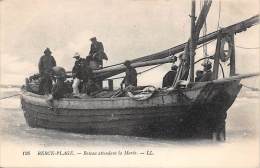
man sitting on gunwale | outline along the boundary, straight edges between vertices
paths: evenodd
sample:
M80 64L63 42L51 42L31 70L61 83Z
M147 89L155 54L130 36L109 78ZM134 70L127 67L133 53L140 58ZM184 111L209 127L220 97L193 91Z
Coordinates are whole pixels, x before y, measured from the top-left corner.
M163 78L162 88L163 87L170 87L172 86L176 76L177 72L178 66L174 65L172 65L171 70L168 72L166 74Z
M122 90L123 88L123 84L125 84L125 87L132 86L136 87L137 85L137 73L134 67L131 66L131 62L127 60L127 61L124 62L125 67L126 65L126 70L125 72L126 74L123 80L120 85L121 87Z
M203 73L205 73L201 70L197 70L196 73L195 82L199 82L203 76Z
M56 66L52 68L53 74L55 81L55 85L54 83L53 87L51 91L51 94L47 100L47 102L52 108L53 104L53 100L63 98L67 92L66 84L65 83L66 77L66 73L64 68L57 66Z
M208 62L202 64L203 68L204 66L204 71L203 75L199 81L202 82L210 81L213 80L213 74L212 69L211 71L212 66L211 62L208 61Z

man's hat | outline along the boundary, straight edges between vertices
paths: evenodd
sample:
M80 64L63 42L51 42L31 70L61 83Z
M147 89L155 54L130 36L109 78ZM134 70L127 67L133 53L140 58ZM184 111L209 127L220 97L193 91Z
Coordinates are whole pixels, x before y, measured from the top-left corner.
M51 54L52 53L49 48L47 48L44 50L44 54Z
M207 70L212 68L212 63L210 61L206 61L208 62L202 63L202 65L206 70L207 68Z
M77 51L73 57L74 58L80 58L80 55Z
M126 66L130 66L131 64L132 63L128 60L126 60L123 64Z
M201 70L197 70L196 73L197 76L204 73L203 72L202 70Z
M171 67L171 70L177 70L178 68L178 66L173 64Z
M92 37L91 39L90 37L90 41L96 41L96 37Z

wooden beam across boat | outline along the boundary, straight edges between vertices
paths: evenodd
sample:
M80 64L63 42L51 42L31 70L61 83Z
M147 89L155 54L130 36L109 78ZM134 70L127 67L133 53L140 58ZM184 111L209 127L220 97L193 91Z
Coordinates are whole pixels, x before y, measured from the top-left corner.
M228 82L234 80L240 80L253 77L260 76L260 75L259 71L258 73L243 74L238 75L229 77L228 78L218 79L211 81L208 82L212 83L223 83Z
M110 77L121 73L125 71L126 67L122 64L114 67L110 67L94 71L95 77L101 80L105 79ZM175 56L172 56L161 59L154 60L143 62L136 62L131 64L131 66L135 68L149 66L161 64L172 62L172 63L175 62L174 57Z

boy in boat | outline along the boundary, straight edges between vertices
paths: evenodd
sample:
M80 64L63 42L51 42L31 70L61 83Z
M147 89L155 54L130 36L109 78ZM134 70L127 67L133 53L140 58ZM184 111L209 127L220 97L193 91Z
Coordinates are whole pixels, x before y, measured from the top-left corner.
M178 66L174 65L172 65L171 70L168 72L166 74L163 78L162 88L163 87L171 87L175 79L177 72Z
M53 67L56 66L56 62L54 58L51 54L52 53L49 48L46 48L44 52L44 55L40 58L38 66L40 75L40 81L39 90L39 94L49 94L51 91L52 86L51 73Z
M125 87L132 86L136 87L137 85L137 73L135 69L135 67L134 69L131 65L131 62L127 60L127 61L124 62L125 67L126 65L126 70L125 72L126 74L123 80L120 85L121 87L122 90L123 88L123 84L125 84Z
M208 61L208 62L202 64L202 65L204 68L204 73L200 80L198 81L203 82L214 80L213 79L213 72L211 70L212 66L211 62Z
M89 56L92 57L93 60L98 64L99 68L102 68L103 66L103 59L108 60L106 53L104 52L104 48L102 42L97 41L96 37L93 37L89 40L93 43L91 43L90 53L89 51Z

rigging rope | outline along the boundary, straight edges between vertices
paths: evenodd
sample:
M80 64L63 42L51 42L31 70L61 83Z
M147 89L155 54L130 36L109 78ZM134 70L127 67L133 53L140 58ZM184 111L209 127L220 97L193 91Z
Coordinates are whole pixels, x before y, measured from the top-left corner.
M143 71L136 73L139 75L140 75L146 72L156 68L165 64L160 64L155 66L154 66ZM125 77L126 76L119 76L121 77L110 78L108 78L112 80L117 79L121 79Z
M252 87L247 86L243 84L241 85L244 86L244 87L249 89L253 91L260 91L260 89Z
M220 26L221 12L221 0L219 0L219 6L218 19L217 30L219 30ZM235 47L243 49L260 49L260 47L247 47L239 46L235 45Z
M160 64L155 66L145 70L138 73L136 74L140 75L141 75L141 74L156 68L165 64Z
M235 47L243 49L260 49L260 47L247 47L239 46L235 45Z
M245 47L237 45L236 44L235 47L243 49L260 49L260 46L256 47ZM233 44L229 44L232 46L235 46Z
M207 23L205 18L205 21L203 25L203 29L202 34L203 32L203 37L207 35ZM203 45L203 56L206 57L208 56L207 51L207 43L206 43L201 44ZM201 0L200 3L200 12L202 10L202 6L204 6L205 1L203 0Z
M140 75L151 70L156 68L165 64L164 62L163 64L159 64L145 70L137 73L137 75ZM110 78L108 79L112 79L111 80L124 78L122 75L121 77ZM171 49L168 50L169 56L171 56Z
M212 39L214 40L211 40L205 43L206 44L208 44L216 40L217 39ZM196 49L198 49L204 46L203 45L203 44L199 46L198 45Z
M16 94L4 97L0 98L0 100L1 100L13 97L21 95L20 93L18 94Z

